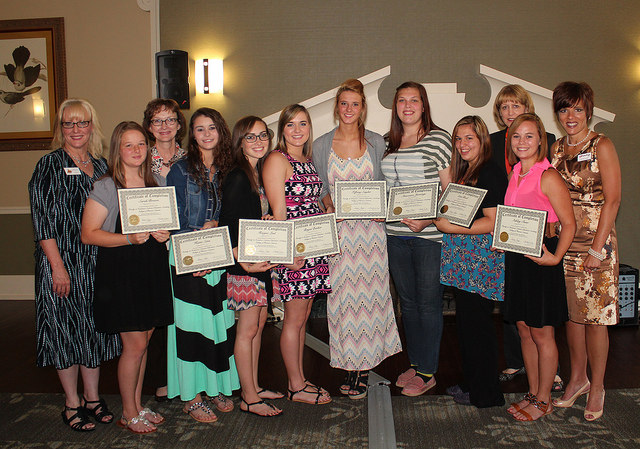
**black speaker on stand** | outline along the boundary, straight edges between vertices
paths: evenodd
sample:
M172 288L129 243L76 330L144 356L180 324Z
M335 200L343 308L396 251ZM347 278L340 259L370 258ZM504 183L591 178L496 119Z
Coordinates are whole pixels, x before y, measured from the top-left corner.
M188 53L180 50L167 50L156 53L156 66L157 94L159 98L172 99L177 102L181 109L190 109L189 90L189 76Z

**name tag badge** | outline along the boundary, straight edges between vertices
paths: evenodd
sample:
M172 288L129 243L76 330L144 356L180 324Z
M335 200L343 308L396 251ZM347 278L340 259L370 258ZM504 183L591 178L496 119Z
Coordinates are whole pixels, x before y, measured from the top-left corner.
M585 153L578 155L577 161L579 162L584 161L588 161L592 160L592 155L589 151L589 153Z
M81 175L81 170L77 167L64 167L64 171L67 176L76 175Z

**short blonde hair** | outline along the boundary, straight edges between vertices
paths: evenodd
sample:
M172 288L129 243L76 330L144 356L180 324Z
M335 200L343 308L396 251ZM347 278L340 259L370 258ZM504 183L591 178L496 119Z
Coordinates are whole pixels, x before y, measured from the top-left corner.
M525 112L535 113L534 104L530 95L522 86L515 84L507 85L502 88L496 97L494 104L494 108L493 112L495 120L501 129L508 127L501 118L500 109L503 103L507 101L513 101L521 104L526 108Z
M90 120L92 128L88 146L88 152L95 158L99 158L103 156L103 138L104 138L98 117L94 107L87 100L81 99L67 99L59 107L54 124L53 137L50 149L55 150L64 146L65 141L61 124L65 112L68 108L72 119Z

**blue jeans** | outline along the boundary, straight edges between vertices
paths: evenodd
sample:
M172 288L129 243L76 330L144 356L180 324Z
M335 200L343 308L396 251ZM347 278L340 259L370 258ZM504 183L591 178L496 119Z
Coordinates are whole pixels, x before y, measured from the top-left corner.
M412 238L406 239L394 236L388 236L388 250L390 271L399 296L408 354L410 363L417 366L420 372L426 374L433 374L437 371L441 338L443 327L443 287L440 283L440 259L441 243L421 238Z

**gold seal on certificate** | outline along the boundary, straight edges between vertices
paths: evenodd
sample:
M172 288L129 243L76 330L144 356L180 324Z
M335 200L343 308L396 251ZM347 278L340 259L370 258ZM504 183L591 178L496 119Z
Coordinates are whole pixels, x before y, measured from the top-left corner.
M440 199L438 207L439 211L438 217L443 217L449 220L451 223L469 228L471 225L477 212L488 190L453 183L449 183Z
M392 187L389 191L386 219L387 222L400 221L405 218L416 219L428 219L436 217L437 200L439 191L439 182L433 183L426 183L395 187Z
M173 230L180 229L176 199L175 188L171 187L158 187L118 189L118 201L120 210L122 233L127 234L142 232L151 232L159 230Z
M322 214L313 216L300 218L292 220L295 224L294 232L297 255L306 258L316 257L335 254L340 252L335 214Z
M176 234L171 237L175 268L178 275L222 267L232 265L235 263L233 256L228 228L225 226L196 231Z
M282 264L292 264L294 259L294 221L254 220L240 219L239 224L238 247L238 262L244 262L255 263L269 261L267 262Z
M542 249L547 217L547 212L531 209L522 208L510 206L498 205L497 210L494 231L493 246L498 249L523 254L539 257L542 253Z
M333 197L336 214L336 219L361 219L386 218L386 181L336 181L334 185L334 193Z

